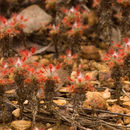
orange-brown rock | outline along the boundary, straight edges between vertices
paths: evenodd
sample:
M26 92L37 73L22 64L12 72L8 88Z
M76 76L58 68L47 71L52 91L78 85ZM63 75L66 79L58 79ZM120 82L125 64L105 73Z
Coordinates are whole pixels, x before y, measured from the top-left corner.
M99 52L97 47L96 49L96 47L92 45L87 45L89 46L81 46L81 52L82 50L81 55L82 57L88 59L89 60L93 60L100 61L101 59L100 53Z
M84 101L83 106L85 108L100 109L106 110L108 106L105 99L102 95L101 93L97 92L87 92L86 97L87 99Z

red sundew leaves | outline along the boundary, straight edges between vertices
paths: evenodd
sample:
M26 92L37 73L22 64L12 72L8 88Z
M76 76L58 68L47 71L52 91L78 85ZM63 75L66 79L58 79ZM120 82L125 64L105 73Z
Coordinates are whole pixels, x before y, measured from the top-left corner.
M8 24L12 27L16 25L16 21L12 21Z
M94 91L94 87L90 84L88 86L91 91Z
M67 88L68 88L70 92L73 92L74 88L74 85L69 86L68 84Z
M29 51L27 49L23 51L21 51L21 56L25 56L25 57L29 56Z
M62 20L62 23L66 23L68 20L67 16L66 18L65 16Z
M71 59L69 59L68 62L68 64L72 64L73 63Z
M127 43L128 43L129 39L128 38L124 38L124 42Z
M31 82L31 79L27 78L24 80L24 82L29 83Z
M36 73L41 74L45 72L41 70L40 70Z
M14 81L13 80L7 79L7 83L10 84L14 83Z
M38 80L39 83L47 81L46 80L46 78L42 76L42 78L41 76Z
M117 0L118 3L122 3L122 0Z
M70 92L73 92L74 89L74 85L71 85L70 90Z
M11 73L15 71L15 68L10 68L9 71Z
M20 20L24 20L22 19L24 18L22 14L20 17Z
M110 68L113 67L114 63L112 62L110 62L109 65Z
M82 82L82 78L79 78L77 79L80 84Z
M66 13L69 11L63 7L62 10L65 14Z
M107 57L106 57L102 59L104 60L102 61L107 61L111 59Z
M13 60L10 58L8 59L11 64L14 64Z
M74 82L73 81L69 76L68 79L70 82Z
M22 30L23 28L24 30L25 26L24 24L20 24L19 26Z
M3 67L6 63L4 61L3 60L1 64L2 64Z
M29 67L30 66L26 64L22 64L22 68L28 69Z
M36 67L39 65L38 62L33 62L32 64Z
M33 48L32 46L31 51L33 55L36 51L36 48L34 47Z
M6 32L7 33L9 34L13 31L11 29L7 29Z
M67 20L66 24L68 27L72 27L72 24L68 21Z
M14 28L12 28L13 32L14 33L19 34L20 32L20 31Z
M88 27L88 25L86 25L82 26L83 29L87 29Z
M50 63L48 66L50 70L51 72L53 68L53 67L52 63L51 65Z
M124 61L121 59L117 59L117 62L122 63Z
M7 74L8 70L4 70L3 72L2 70L2 74L3 76Z
M109 49L109 53L112 54L114 54L114 49Z
M7 19L5 17L1 16L0 17L0 21L4 24L6 24L7 23Z
M46 67L43 65L42 64L42 68L46 71Z
M81 22L81 18L79 17L77 17L76 20L77 23L80 23Z
M91 77L88 75L87 74L84 78L86 79L84 80L91 80Z
M76 16L76 18L80 16L81 15L80 12L76 12L74 15Z
M118 54L120 58L123 58L126 54L123 49L122 49L118 51Z
M93 5L91 6L96 7L100 4L100 0L93 0Z
M29 20L27 19L22 20L25 22L26 22Z
M72 29L68 31L69 36L70 35L73 35L74 34L74 30Z
M75 54L71 57L75 59L76 57L77 59L77 54Z
M79 76L80 72L81 71L77 71L77 76Z
M25 57L23 57L22 60L22 62L25 62L27 58Z
M13 13L12 17L15 18L17 17L17 13Z
M2 79L0 79L0 84L4 84L4 80Z
M54 76L53 79L57 81L61 81L60 80L58 76Z
M66 57L64 56L60 56L61 59L64 59Z
M80 5L76 5L75 9L78 11L80 9Z
M55 68L56 68L56 70L60 69L61 68L61 64L57 64Z
M69 55L71 54L70 50L66 50L66 54Z
M115 44L114 47L118 48L122 48L122 45L119 44Z
M111 58L111 55L109 54L105 54L105 57L110 58Z
M42 85L39 86L41 87L39 88L44 89L44 86Z
M128 48L127 51L130 52L130 48Z

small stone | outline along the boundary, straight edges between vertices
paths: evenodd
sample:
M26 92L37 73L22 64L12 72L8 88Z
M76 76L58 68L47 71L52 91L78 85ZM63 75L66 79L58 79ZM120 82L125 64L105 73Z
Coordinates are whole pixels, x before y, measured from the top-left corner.
M33 61L38 61L39 60L39 56L32 56Z
M15 129L16 130L26 130L30 128L31 126L31 122L29 121L21 120L17 120L12 122L11 123L11 127Z
M20 109L18 108L16 109L11 113L16 117L17 119L20 115Z
M15 105L19 104L18 103L18 101L10 101Z
M27 100L25 100L23 104L25 105L28 104L29 101Z
M40 104L44 104L45 103L42 99L42 101L40 101Z
M63 87L58 91L61 92L65 92L63 93L70 92L69 88L67 87Z
M66 100L62 100L58 99L60 100L53 100L53 102L61 106L65 105L66 104Z
M47 65L50 63L49 60L44 58L45 59L42 59L40 60L40 64Z
M14 94L15 93L15 89L11 89L13 90L8 90L4 92L7 94Z
M101 59L100 53L99 52L97 47L96 49L96 47L92 45L87 45L89 46L81 46L81 52L82 50L81 55L82 57L88 59L89 60L93 60L100 61Z

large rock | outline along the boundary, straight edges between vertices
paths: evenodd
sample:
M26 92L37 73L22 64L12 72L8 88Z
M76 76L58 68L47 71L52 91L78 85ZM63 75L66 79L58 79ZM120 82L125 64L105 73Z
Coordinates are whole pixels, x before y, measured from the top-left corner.
M11 127L15 129L16 130L26 130L31 127L31 122L30 121L20 120L15 120L17 121L13 121L11 124Z
M118 27L116 30L115 28L112 28L112 35L111 40L115 43L121 43L121 32Z
M42 9L37 5L33 5L28 7L27 8L22 11L21 11L19 15L23 15L25 19L28 19L28 21L24 22L25 27L26 26L23 30L25 33L31 33L38 30L42 27L44 27L44 24L48 24L52 21L52 17L49 15Z
M93 60L100 61L101 59L101 58L100 54L98 50L95 46L91 45L87 45L89 46L82 46L81 48L82 52L80 53L82 53L82 57L88 59L89 60Z

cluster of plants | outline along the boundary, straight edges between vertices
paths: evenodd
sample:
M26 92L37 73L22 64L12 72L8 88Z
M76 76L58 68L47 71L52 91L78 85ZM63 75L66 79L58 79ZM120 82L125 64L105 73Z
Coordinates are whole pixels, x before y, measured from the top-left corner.
M111 0L111 2L107 0L106 2L105 2L101 0L85 1L80 3L80 1L75 2L69 1L67 2L69 6L68 5L61 2L61 5L58 5L58 1L54 0L47 0L40 4L43 4L44 2L46 10L53 16L53 20L51 24L43 27L41 30L43 31L42 36L45 37L44 41L49 42L47 41L54 43L57 56L58 58L59 52L59 47L65 45L64 49L68 48L71 49L72 53L76 52L80 48L78 47L81 43L85 44L89 44L91 40L92 42L93 40L96 45L99 45L100 40L102 40L108 44L107 42L111 43L111 37L112 28L118 28L118 26L123 34L127 33L127 29L125 28L129 28L129 20L125 20L129 13L128 12L124 10L122 3L124 3L124 1L115 1ZM7 20L3 15L0 19L2 23L0 27L0 36L2 40L4 38L3 44L7 44L5 45L7 46L2 48L9 48L9 43L10 45L11 40L8 39L14 39L12 38L18 34L23 35L22 30L25 27L24 22L28 21L22 17L24 16L18 16L18 18L16 14L11 17L12 20ZM114 10L115 6L119 6L119 11ZM4 51L6 51L6 49L2 49L4 56ZM122 26L124 22L127 23L123 26ZM25 35L20 39L24 39ZM95 32L97 32L97 35L94 35ZM88 8L89 5L92 10ZM127 7L129 5L126 5L126 9ZM7 38L4 37L7 36ZM122 15L125 14L124 16Z
M49 11L55 12L54 16L53 25L52 23L43 27L41 30L49 37L49 42L53 43L55 47L56 54L58 58L56 63L50 62L50 64L46 66L36 61L34 61L32 56L36 53L36 48L27 49L19 51L18 56L8 57L9 52L12 44L13 44L13 39L19 35L23 34L22 28L23 30L26 26L23 24L28 20L21 16L14 14L9 21L3 16L0 17L0 39L2 48L3 56L7 58L1 58L0 65L0 95L2 98L2 102L3 104L4 90L6 87L11 85L16 86L16 91L18 104L20 108L20 112L21 118L23 117L24 103L25 100L28 100L31 107L33 118L33 123L35 123L37 112L38 114L39 108L40 100L44 100L44 109L49 112L55 114L55 110L53 100L55 98L56 92L61 88L61 84L69 89L70 102L73 106L73 117L72 126L74 126L76 118L75 115L78 115L78 109L81 108L82 104L85 99L85 91L97 91L91 83L91 76L85 74L80 63L80 56L76 52L80 51L80 46L82 41L87 42L84 39L88 38L89 40L88 32L92 27L97 19L95 21L91 20L91 14L94 12L90 10L85 6L81 4L77 3L73 6L69 7L63 7L57 10L57 0L45 0L45 8ZM127 76L128 80L130 76L129 70L130 64L130 38L125 38L122 43L119 44L111 43L106 55L104 56L103 60L111 69L111 76L114 81L114 86L116 89L116 95L120 105L120 98L122 89L122 85L121 81L122 77ZM92 6L93 10L101 11L102 7L104 7L102 11L99 16L99 23L96 22L97 26L94 30L99 30L99 35L107 28L111 34L111 28L112 18L114 16L116 17L120 24L123 22L122 14L124 10L122 9L120 14L113 15L112 9L111 12L108 7L113 7L117 4L123 7L122 0L118 0L112 4L106 0L106 4L103 0L93 0ZM67 78L64 83L58 73L59 70L67 70L69 74ZM69 48L70 49L66 51L66 55L61 55L59 48L64 45L64 51ZM76 73L74 76L71 76L73 69L74 62L77 65L75 69ZM57 13L58 11L61 16L57 21ZM109 6L102 6L108 4ZM121 32L123 30L121 25ZM6 51L8 54L4 55ZM109 13L109 16L106 14Z
M114 81L114 85L116 89L116 95L119 105L120 103L120 99L122 88L121 78L127 76L125 75L129 76L129 61L130 55L129 57L130 53L130 39L126 38L125 37L122 45L120 44L116 44L112 43L114 44L109 48L108 52L105 56L103 60L106 62L111 69L111 76ZM128 73L126 73L126 71L127 69Z
M19 14L19 16L15 13L14 13L11 18L12 19L7 20L5 17L1 16L0 17L0 23L1 21L0 28L0 35L1 47L1 51L0 51L4 57L6 56L8 57L10 53L10 48L11 50L14 40L13 42L14 37L18 36L19 35L23 34L23 31L22 31L25 27L24 23L28 20L26 19L21 15L21 17Z
M12 57L6 59L2 59L0 65L0 85L3 89L4 88L9 85L16 85L17 100L21 110L21 119L23 112L24 106L23 104L25 100L28 100L32 107L33 118L33 122L35 122L36 115L38 111L39 102L42 98L45 101L44 106L47 111L53 112L53 100L55 96L56 91L59 90L60 83L62 82L57 72L60 69L65 69L68 71L72 72L73 64L75 63L78 56L77 54L71 55L71 51L67 50L65 55L61 55L58 63L51 63L47 66L42 65L38 62L34 61L32 57L36 50L36 48L31 48L31 50L23 50L19 51L19 57ZM121 78L123 75L123 67L127 63L123 62L125 58L125 57L129 57L130 45L129 46L130 40L126 38L123 45L116 44L112 46L108 52L103 60L112 68L112 72L111 74L113 81L114 79L114 84L117 90L118 101L120 100L121 92ZM91 77L83 72L82 67L79 62L76 68L76 73L74 77L68 76L68 79L64 85L68 86L71 95L74 107L74 112L77 113L77 111L78 107L82 105L82 104L85 99L85 92L88 91L95 91L95 88L91 85L90 80L91 82ZM1 93L5 92L2 88Z

